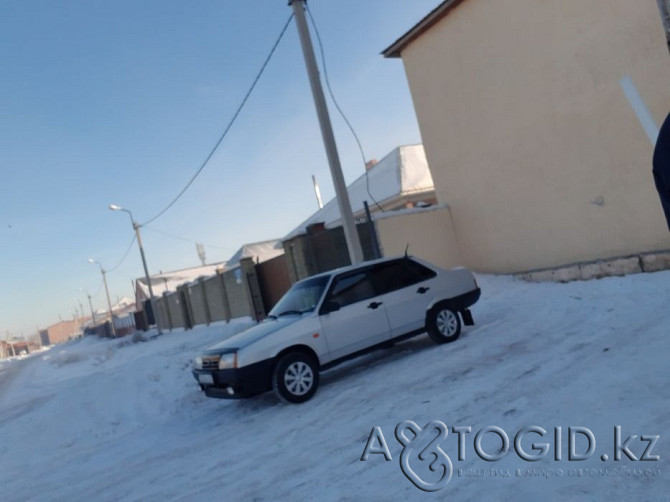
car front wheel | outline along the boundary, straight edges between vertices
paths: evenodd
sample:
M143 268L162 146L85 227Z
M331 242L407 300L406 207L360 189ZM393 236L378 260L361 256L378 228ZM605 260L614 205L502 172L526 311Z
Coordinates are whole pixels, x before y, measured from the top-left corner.
M455 341L459 337L461 330L461 322L458 313L450 308L445 304L438 304L429 312L427 320L427 330L430 337L435 343L447 343Z
M310 399L316 391L319 381L319 376L317 364L313 357L303 353L295 352L286 354L280 358L275 367L273 375L273 389L280 399L290 403L301 403Z

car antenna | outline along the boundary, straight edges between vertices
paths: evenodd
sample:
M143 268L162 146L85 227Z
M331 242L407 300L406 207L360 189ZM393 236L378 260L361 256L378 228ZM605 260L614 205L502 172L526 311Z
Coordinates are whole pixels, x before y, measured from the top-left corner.
M404 257L407 258L408 256L409 243L407 243L404 254Z

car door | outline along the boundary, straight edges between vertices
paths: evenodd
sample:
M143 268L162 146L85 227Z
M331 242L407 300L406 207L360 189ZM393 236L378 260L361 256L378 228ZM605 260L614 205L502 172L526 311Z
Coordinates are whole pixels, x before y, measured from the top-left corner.
M390 339L390 332L388 320L381 297L377 295L370 280L368 269L359 270L346 273L335 278L324 301L320 317L322 333L326 340L329 350L329 361L339 358ZM333 311L333 305L338 309Z
M391 331L391 337L399 336L403 334L422 329L425 327L427 309L433 297L435 282L436 272L408 258L403 258L380 264L371 272L371 279L376 290L381 294L386 310Z

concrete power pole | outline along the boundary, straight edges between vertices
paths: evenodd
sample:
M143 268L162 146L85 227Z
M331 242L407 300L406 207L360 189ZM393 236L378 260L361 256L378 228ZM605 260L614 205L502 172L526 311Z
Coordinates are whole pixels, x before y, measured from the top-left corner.
M669 51L670 51L670 0L657 0L659 10L666 35L666 39Z
M109 317L111 326L112 336L116 338L116 331L114 323L114 315L106 279L106 271L100 266L104 284L107 300L109 311Z
M312 43L304 12L306 0L289 0L289 4L293 8L307 70L325 147L333 180L338 205L342 219L344 232L350 259L352 264L363 262L363 254L352 211L341 167L334 136L314 54Z
M147 285L149 293L149 299L154 320L159 335L162 335L162 330L158 320L157 307L157 302L153 290L150 275L149 275L147 263L142 241L140 229L142 225L141 225L135 221L131 211L115 204L110 204L108 209L115 211L122 211L128 213L130 217L132 225L136 235L136 238L140 252ZM149 318L146 316L147 324L150 325Z
M114 324L114 317L106 279L106 272L103 267L101 263L89 257L88 261L93 264L97 264L99 265L102 276L106 294L109 311L109 315L111 327L112 335L114 337L116 337L116 332Z
M93 325L94 327L97 323L95 315L95 312L92 305L92 296L86 290L86 294L88 298L91 315Z

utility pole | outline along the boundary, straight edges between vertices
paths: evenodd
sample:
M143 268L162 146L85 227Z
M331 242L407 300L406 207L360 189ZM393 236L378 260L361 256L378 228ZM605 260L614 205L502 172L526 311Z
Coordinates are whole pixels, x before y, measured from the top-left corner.
M109 311L112 336L116 338L116 332L114 324L113 313L112 307L109 294L106 278L106 272L103 267L101 263L89 257L89 262L93 264L98 264L102 275L103 279Z
M658 6L665 32L668 48L670 51L670 1L666 0L657 0Z
M304 12L306 0L289 0L289 4L293 8L311 88L333 181L338 205L342 219L344 233L351 263L356 264L363 261L363 254L353 215L349 198L341 167L334 136L316 62L311 39Z
M109 299L109 288L107 288L107 273L104 268L100 264L100 270L102 273L102 280L105 284L105 293L107 296L107 305L109 308L109 321L112 326L112 336L116 337L116 328L114 325L114 312L112 309L112 303Z
M162 335L162 330L158 320L156 305L157 305L152 286L147 264L140 231L141 225L135 221L131 211L115 204L110 204L109 209L113 211L122 211L129 214L133 228L135 232L141 257L149 294L149 301L151 306L152 314L159 335ZM150 324L148 317L147 318L147 324Z
M94 327L97 323L95 316L95 313L92 304L92 297L88 291L86 290L81 290L86 293L88 300L91 313L91 316L93 325Z
M116 333L113 316L113 311L110 299L106 278L106 271L101 267L101 272L103 277L103 281L105 289L107 300L109 311L112 336L116 338Z

